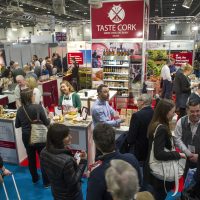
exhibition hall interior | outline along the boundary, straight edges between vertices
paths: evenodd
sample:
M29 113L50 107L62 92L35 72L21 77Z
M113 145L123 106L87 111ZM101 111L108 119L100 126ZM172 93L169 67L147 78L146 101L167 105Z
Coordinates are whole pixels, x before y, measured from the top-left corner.
M200 200L200 12L200 0L37 0L0 0L0 200L118 200Z

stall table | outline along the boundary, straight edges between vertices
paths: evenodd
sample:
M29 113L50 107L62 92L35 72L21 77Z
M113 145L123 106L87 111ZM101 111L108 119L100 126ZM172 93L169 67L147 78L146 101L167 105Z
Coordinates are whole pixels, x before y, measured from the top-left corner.
M22 141L22 133L21 128L16 129L15 126L15 119L4 119L0 118L0 148L1 156L5 162L16 164L19 164L27 157L26 150Z
M8 100L8 96L6 95L0 95L0 105L4 105L3 106L7 105L9 101Z
M44 107L49 107L53 104L58 105L58 92L57 79L55 78L56 79L51 79L46 81L40 82L39 86L38 84L38 89L39 89L43 97L43 101ZM52 95L47 96L43 96L44 93L49 93Z
M63 122L64 125L68 126L70 130L70 134L72 135L72 144L70 145L73 150L84 150L87 152L88 160L88 166L93 163L94 163L95 153L95 147L92 134L93 125L92 124L92 118L89 116L87 120L84 120L75 124L71 123L68 120ZM54 123L53 121L52 123Z
M6 90L2 92L2 93L8 97L8 103L11 104L9 103L14 103L15 101L15 99L14 90Z

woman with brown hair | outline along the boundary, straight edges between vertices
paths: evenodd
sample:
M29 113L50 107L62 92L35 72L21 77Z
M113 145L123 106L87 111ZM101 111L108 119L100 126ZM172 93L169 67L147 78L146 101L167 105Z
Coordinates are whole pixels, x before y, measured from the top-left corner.
M22 140L26 149L29 165L29 169L32 177L32 181L33 183L37 183L39 179L39 176L37 171L36 162L36 152L40 155L41 150L45 147L45 143L39 143L32 145L30 145L31 128L31 123L29 119L29 118L33 121L39 119L43 124L47 126L50 124L50 120L46 117L44 110L40 104L36 104L32 103L36 100L34 100L33 90L31 90L27 88L21 91L21 102L22 106L17 110L17 113L15 123L15 127L18 128L22 127ZM44 187L47 187L49 184L48 178L41 167L43 182Z
M75 112L76 111L80 112L81 110L81 101L79 96L75 91L74 93L74 89L71 84L67 81L62 81L60 85L61 97L60 95L59 101L59 105L61 105L67 107L67 109L75 108Z
M150 163L149 163L151 152L152 146L152 142L154 146L154 157L159 161L163 161L178 160L182 158L185 158L185 154L176 152L177 151L172 150L173 146L172 139L172 134L170 130L169 123L172 119L174 115L175 111L175 105L173 101L171 100L163 99L161 100L160 100L154 112L154 114L151 122L148 129L149 145L148 156L145 168L145 178L148 183L153 186L156 200L163 200L165 199L167 194L166 195L165 189L168 191L172 189L174 185L174 182L171 182L160 180L151 173ZM167 149L168 151L164 150Z

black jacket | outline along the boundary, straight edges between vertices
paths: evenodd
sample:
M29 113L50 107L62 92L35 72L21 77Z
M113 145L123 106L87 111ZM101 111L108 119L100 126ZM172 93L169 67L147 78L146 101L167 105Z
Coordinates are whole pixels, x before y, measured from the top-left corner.
M86 166L87 161L85 160L81 160L79 165L78 166L73 156L68 150L62 149L51 149L49 152L45 147L40 154L41 165L44 169L50 181L52 193L54 197L55 200L75 200L76 195L80 193L81 191L81 179Z
M139 180L140 182L140 187L141 185L141 176L140 171L139 164L137 160L133 155L128 153L124 154L122 154L118 152L115 152L105 155L101 158L102 162L103 163L92 171L88 180L87 196L87 200L112 200L112 198L109 192L107 192L107 190L105 178L105 172L106 170L109 166L110 161L114 159L120 159L126 161L132 165L136 170L138 173Z
M148 151L148 147L147 130L150 122L153 116L153 109L149 106L146 107L142 108L141 110L133 114L131 120L128 134L127 139L128 144L129 144L134 147L133 148L134 154L139 161L145 161L147 156Z
M15 127L17 128L21 127L22 129L22 137L24 145L26 146L28 145L31 131L31 123L25 113L22 106L17 110L17 111L15 123ZM37 119L37 113L39 114L39 118L43 123L43 124L47 126L50 124L50 120L48 119L47 118L43 108L40 104L30 104L25 106L25 109L32 121Z

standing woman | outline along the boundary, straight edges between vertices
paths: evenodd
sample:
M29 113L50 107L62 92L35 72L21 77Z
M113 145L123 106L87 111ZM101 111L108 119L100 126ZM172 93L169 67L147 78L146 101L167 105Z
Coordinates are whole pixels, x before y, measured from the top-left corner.
M75 91L74 93L74 89L71 84L67 81L62 81L60 85L61 97L60 95L59 101L59 105L61 105L67 108L67 110L70 110L74 108L76 109L74 110L80 112L81 110L81 101L79 96Z
M40 104L33 104L34 101L35 103L33 92L33 90L28 89L24 89L21 93L21 101L22 105L17 111L15 126L17 128L22 128L22 139L27 153L29 165L29 169L32 177L32 181L33 183L37 183L39 179L39 176L37 171L36 162L36 152L40 155L41 150L45 147L45 143L39 143L32 145L30 145L29 140L30 142L31 128L31 123L27 116L29 116L32 121L37 119L39 117L40 121L44 123L43 124L47 126L50 124L50 120L46 117L44 110ZM42 168L41 168L43 183L44 187L46 187L49 185L49 181L47 177Z
M70 70L72 73L72 84L76 92L77 91L79 90L79 66L74 57L71 58L72 62L72 65L70 69Z
M186 115L186 105L189 95L190 97L191 91L191 86L190 79L188 77L192 72L193 69L191 65L187 64L184 67L183 65L182 72L177 74L176 74L174 82L174 87L176 95L176 106L179 111L179 118L180 118Z
M72 138L68 127L62 124L53 124L49 129L47 135L47 143L46 148L43 149L41 153L41 164L48 176L50 181L52 193L55 200L83 200L81 188L81 179L85 169L87 162L87 156L85 152L80 152L80 159L75 159L73 154L71 152L68 147L71 143Z
M165 187L167 191L173 190L174 182L171 182L165 181L165 185L163 180L160 180L157 178L152 174L151 175L151 170L149 165L149 161L152 147L152 142L154 142L154 155L157 160L162 161L178 160L181 158L185 158L185 154L176 152L172 150L173 145L172 142L172 134L170 130L169 123L172 119L174 115L175 111L175 106L173 100L161 99L155 109L153 117L148 129L149 145L149 147L147 161L145 168L145 178L148 183L153 186L156 200L165 200L165 199L167 195L165 191ZM168 151L170 152L165 151L164 149L170 150ZM155 132L156 128L157 128L156 134Z

